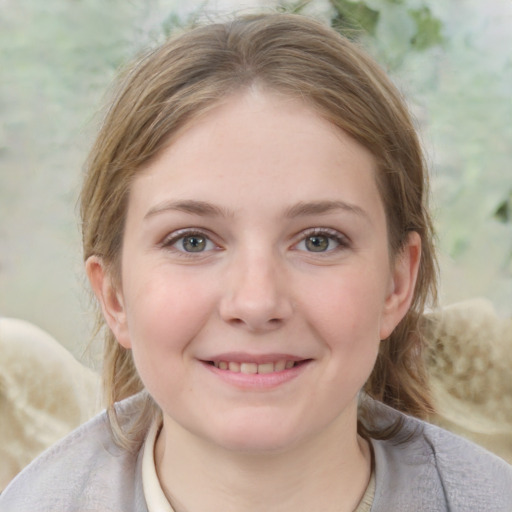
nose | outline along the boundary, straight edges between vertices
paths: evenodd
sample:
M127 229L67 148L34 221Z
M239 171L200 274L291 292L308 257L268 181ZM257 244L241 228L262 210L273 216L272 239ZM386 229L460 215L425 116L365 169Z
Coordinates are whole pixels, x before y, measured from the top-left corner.
M263 332L277 329L291 317L293 311L293 307L289 291L289 285L286 275L276 258L270 255L260 255L240 256L230 264L224 285L222 298L220 302L220 314L223 320L233 325L243 327L252 332Z

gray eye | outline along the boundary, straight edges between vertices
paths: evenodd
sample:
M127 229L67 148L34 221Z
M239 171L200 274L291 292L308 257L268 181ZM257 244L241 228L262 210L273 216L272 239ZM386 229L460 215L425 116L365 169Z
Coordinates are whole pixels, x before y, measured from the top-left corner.
M330 242L330 238L324 235L315 235L305 238L305 246L308 251L315 252L323 252L329 249Z
M200 252L204 251L207 245L207 241L206 237L198 235L190 235L182 238L182 247L184 251L189 252Z

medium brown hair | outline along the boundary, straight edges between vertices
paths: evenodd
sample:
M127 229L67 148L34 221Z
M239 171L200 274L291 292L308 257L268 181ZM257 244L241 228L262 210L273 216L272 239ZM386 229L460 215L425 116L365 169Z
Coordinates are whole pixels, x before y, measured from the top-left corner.
M404 412L423 418L432 410L423 358L423 340L417 324L428 299L436 297L436 266L432 240L433 230L427 207L427 176L420 144L403 99L379 66L359 47L320 22L299 15L283 14L265 14L238 18L228 22L197 27L172 38L140 59L125 71L119 82L116 94L90 154L81 199L84 259L94 255L101 257L109 272L118 279L124 227L131 183L135 175L168 144L172 137L192 119L216 105L222 99L256 83L268 89L303 99L319 114L347 133L371 152L377 163L377 182L386 213L391 256L398 254L412 230L421 236L422 251L418 278L410 310L388 339L382 341L374 370L365 386L365 391L371 396ZM117 426L113 404L143 389L130 352L120 346L105 326L104 382L105 396L113 425ZM360 422L360 432L375 437L389 437L391 432L380 432ZM156 407L148 396L145 414ZM137 429L148 423L142 413ZM123 443L123 434L114 428ZM104 322L99 314L99 327Z

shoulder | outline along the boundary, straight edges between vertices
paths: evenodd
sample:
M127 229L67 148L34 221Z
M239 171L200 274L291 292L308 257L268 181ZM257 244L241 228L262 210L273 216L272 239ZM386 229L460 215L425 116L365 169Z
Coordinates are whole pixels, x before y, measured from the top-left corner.
M495 512L512 510L512 467L502 459L467 440L433 425L424 425L423 440L431 449L449 502L452 506L451 510L458 510L454 506L466 505L466 510L491 510Z
M512 509L512 467L502 459L469 441L438 427L408 416L378 404L375 408L375 413L387 419L403 418L403 428L399 439L392 439L384 441L372 441L376 463L376 506L379 501L385 506L375 510L386 510L388 506L395 510L448 510L456 512L479 510L479 511L508 512Z
M25 468L8 486L0 497L0 511L5 512L40 512L65 510L69 512L84 510L107 512L116 510L145 510L135 503L144 503L140 476L139 457L140 450L132 453L118 447L114 442L105 411L77 429L46 451ZM120 404L119 411L122 416L128 418L132 409L136 406L141 397L133 397Z

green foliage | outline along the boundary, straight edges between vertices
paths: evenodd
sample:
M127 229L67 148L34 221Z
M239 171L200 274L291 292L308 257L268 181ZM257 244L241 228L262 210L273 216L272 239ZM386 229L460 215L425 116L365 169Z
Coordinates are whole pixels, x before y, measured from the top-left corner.
M406 51L422 51L442 43L442 22L434 16L426 2L408 2L404 0L329 0L332 10L330 22L333 27L351 39L358 39L370 41L373 39L378 40L379 44L390 47L388 54L383 53L380 57L391 62L396 62L396 57L393 53L398 53L402 54ZM279 10L287 12L300 13L315 5L315 0L290 1L282 0L279 4ZM386 44L386 40L394 40L392 44Z
M330 0L335 13L332 19L333 27L352 38L359 38L375 48L378 59L393 68L399 67L407 53L424 51L443 42L442 31L442 22L434 16L426 2L408 2L404 0L362 0L358 1L346 0Z
M500 222L505 223L512 223L512 190L511 190L508 198L501 202L498 206L493 216Z
M353 2L345 0L332 0L331 2L335 10L335 14L332 19L332 26L343 33L356 34L360 34L361 31L370 35L374 36L376 31L377 24L379 20L379 11L373 9L367 6L364 1Z
M299 14L303 12L305 8L309 6L312 3L311 0L304 0L294 1L280 0L276 6L276 11L279 12L286 13Z
M206 10L208 0L202 0L195 9L191 11L185 16L180 16L174 9L164 16L163 22L161 24L162 32L165 38L170 36L177 30L197 25L202 13Z
M433 16L429 7L423 6L422 8L416 9L411 9L408 11L410 15L416 23L416 33L411 42L412 47L420 51L425 50L431 47L443 43L442 30L442 21Z
M174 12L171 12L163 21L161 25L162 27L162 31L165 37L170 36L173 31L177 28L182 26L182 22L178 15Z

